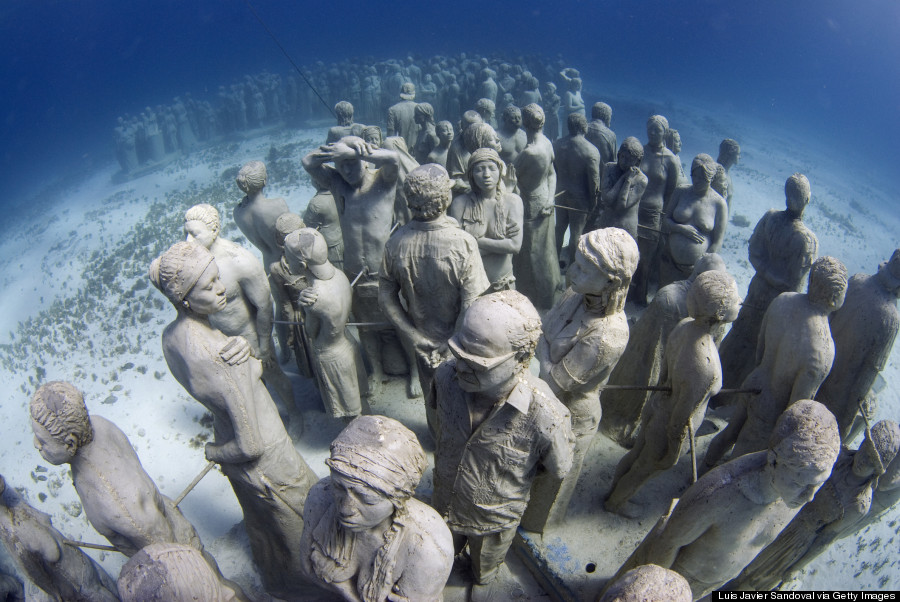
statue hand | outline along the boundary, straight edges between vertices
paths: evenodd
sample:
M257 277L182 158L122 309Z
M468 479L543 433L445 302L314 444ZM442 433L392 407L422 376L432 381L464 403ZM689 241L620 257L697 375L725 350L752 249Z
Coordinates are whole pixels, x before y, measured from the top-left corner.
M633 166L629 168L629 170L628 177L634 179L632 178L637 178L640 173L641 173L639 167L637 166Z
M505 236L507 239L511 239L515 237L520 231L519 225L515 222L508 222L506 227Z
M694 226L687 224L682 224L682 231L685 236L694 242L698 243L702 243L706 242L706 237L699 232Z
M206 443L204 450L205 454L205 458L209 461L219 463L219 455L217 452L218 448L219 447L212 443Z
M362 156L371 154L371 146L362 139L358 139L354 140L352 138L349 142L340 144L353 152L357 156Z
M545 217L552 215L554 212L555 208L551 205L540 210L539 215Z
M220 350L219 354L221 359L229 365L238 365L247 361L251 355L251 348L249 343L241 336L230 337L226 343Z
M318 293L309 286L301 291L298 297L298 304L309 307L316 303L318 297Z

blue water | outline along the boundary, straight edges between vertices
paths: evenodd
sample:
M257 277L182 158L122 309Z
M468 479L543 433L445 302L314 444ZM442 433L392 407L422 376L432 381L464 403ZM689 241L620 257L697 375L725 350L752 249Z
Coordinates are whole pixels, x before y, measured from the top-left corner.
M461 52L559 53L583 72L587 90L625 82L650 96L705 100L809 137L812 144L890 175L897 174L897 141L900 136L900 4L891 0L762 1L736 2L730 0L614 2L461 1L448 3L359 1L328 2L253 0L255 8L299 65L371 54L379 58ZM79 0L6 0L0 7L0 76L5 87L0 98L0 172L13 191L48 178L88 170L113 160L112 130L116 117L188 92L201 99L236 78L265 69L286 75L291 68L241 0Z

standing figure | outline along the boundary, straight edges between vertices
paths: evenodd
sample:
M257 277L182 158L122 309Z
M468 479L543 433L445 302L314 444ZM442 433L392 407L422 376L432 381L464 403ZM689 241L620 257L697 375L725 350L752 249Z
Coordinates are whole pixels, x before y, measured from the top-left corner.
M185 214L184 229L187 240L202 245L216 258L221 280L226 289L226 307L210 318L210 324L228 336L241 336L250 344L252 355L263 363L263 380L274 389L288 413L302 423L302 417L295 409L293 385L279 365L274 350L272 336L274 321L273 300L266 272L252 253L238 244L220 237L220 224L218 211L211 205L201 204L191 207Z
M557 175L555 200L556 206L556 249L562 264L571 265L575 258L576 247L585 227L588 215L595 210L600 191L600 153L584 136L587 129L587 122L583 114L571 113L567 121L569 135L556 141L554 145L555 161ZM570 235L566 253L561 253L567 228Z
M267 183L267 172L264 164L260 161L251 161L244 165L239 172L236 181L238 186L246 195L234 208L233 219L247 239L261 252L265 268L280 259L281 251L275 242L275 219L289 210L283 198L265 198L263 190Z
M4 478L0 475L0 539L24 575L54 602L115 602L119 600L115 583L102 567L78 548L66 544L66 537L53 527L49 516L27 504L18 493L8 488Z
M218 463L231 484L243 512L252 554L267 591L276 596L290 598L290 593L300 586L299 540L303 529L303 506L309 489L318 479L296 450L261 379L262 369L259 361L250 356L250 344L241 337L228 337L210 325L209 316L223 310L227 302L214 257L202 246L189 242L178 242L150 264L150 280L171 302L178 312L175 320L167 326L162 336L163 352L170 370L178 382L213 415L214 441L205 445L206 460Z
M786 408L800 399L813 399L831 368L834 356L834 346L828 322L829 315L843 305L847 284L847 270L841 262L832 257L825 256L816 260L810 272L808 294L790 292L779 295L770 305L761 324L756 356L756 366L741 385L741 389L758 389L761 393L751 396L742 393L727 427L716 436L709 446L705 461L707 468L712 467L734 442L733 457L757 451L764 447L778 417Z
M316 184L316 194L308 203L302 219L307 226L318 230L325 238L328 248L328 257L330 262L339 269L343 269L344 247L343 237L341 229L340 219L334 199L330 190L326 187L320 187Z
M439 143L439 139L436 132L436 128L434 116L434 110L431 104L423 102L416 105L414 113L415 117L415 122L418 126L419 130L414 147L410 147L412 150L411 154L419 164L427 162L428 156Z
M451 145L448 151L446 168L451 178L455 181L453 190L454 194L461 194L468 191L466 179L464 175L466 170L470 153L467 149L463 136L466 131L471 125L484 123L481 117L475 110L470 110L463 113L458 124L458 132Z
M576 259L569 269L570 287L545 317L536 355L540 363L540 376L570 412L575 440L574 457L571 469L561 482L546 475L539 477L533 489L533 499L521 523L527 529L543 533L546 524L560 524L564 518L580 474L583 462L596 434L601 415L599 390L620 358L628 342L629 330L624 308L629 284L638 262L638 252L636 242L623 230L613 228L593 231L582 236L578 242Z
M327 259L327 245L321 233L311 228L303 228L288 235L285 240L285 256L292 273L302 275L308 285L293 300L297 309L301 309L304 317L304 329L310 345L310 358L320 394L327 412L331 417L351 419L363 412L362 397L365 393L366 379L365 370L357 342L347 334L346 325L349 320L352 292L347 276L332 265Z
M416 95L414 83L406 82L400 86L400 101L390 107L388 111L386 136L399 136L403 138L408 148L414 148L419 128L416 122L415 115L416 104L414 100Z
M854 438L854 423L860 426L858 417L860 405L867 396L877 375L887 364L900 323L900 314L897 309L897 300L900 296L900 249L894 251L889 261L881 264L875 275L857 274L850 279L844 304L830 318L830 328L835 347L835 357L830 373L821 386L816 398L834 413L838 422L843 441L848 442Z
M339 125L329 128L326 139L326 145L335 142L346 136L360 136L365 125L354 123L354 107L349 101L340 101L334 107L334 113Z
M730 169L739 162L741 152L740 145L734 139L726 138L720 144L718 157L716 160L724 169L727 180L727 193L726 200L730 213L732 208L732 200L734 191L732 178L730 174Z
M454 140L454 133L452 124L448 121L441 121L436 124L435 131L438 139L438 143L429 153L425 161L420 163L437 163L446 169L449 150Z
M276 221L276 243L282 250L282 255L277 262L268 268L270 289L274 300L275 314L275 322L274 329L277 335L282 362L288 360L295 345L294 337L297 329L300 325L286 323L291 322L302 321L302 317L294 311L291 299L294 296L290 290L291 283L297 278L290 271L283 253L285 236L290 233L306 226L303 220L299 215L290 212L280 215ZM305 358L302 363L298 355L298 367L303 365ZM310 374L304 374L301 368L301 374L309 378ZM300 356L306 356L301 349Z
M466 174L469 181L471 191L454 199L447 213L458 222L461 228L477 239L485 271L494 291L516 288L512 258L520 250L522 243L523 207L521 198L514 194L506 192L502 183L505 165L498 153L489 147L476 150L470 157Z
M379 299L384 313L397 329L399 334L414 351L421 385L425 395L426 420L433 435L437 428L432 382L435 369L450 356L447 342L453 333L459 318L474 300L491 287L484 269L476 240L445 215L450 202L452 183L445 169L433 164L427 164L411 171L404 185L413 220L401 227L386 243L380 276Z
M671 198L676 188L681 170L680 162L665 145L665 139L668 128L668 122L663 116L655 115L649 118L647 124L648 141L644 148L644 156L640 168L649 180L639 205L638 242L641 257L640 264L635 276L633 293L634 301L639 305L646 305L650 280L654 277L658 267L663 211L669 206Z
M725 271L708 271L699 275L692 284L687 299L689 318L681 321L670 334L666 347L660 381L670 390L654 392L644 413L635 445L618 464L610 493L605 502L607 512L625 513L625 506L648 480L660 472L672 468L693 445L693 438L704 418L709 398L721 389L721 370L714 334L722 325L732 322L737 316L740 300L734 279Z
M457 553L468 543L475 581L470 599L474 601L508 599L501 592L506 579L500 577L501 569L530 496L531 487L539 468L561 480L571 467L574 443L568 410L556 399L549 386L529 372L528 367L540 335L541 322L537 311L525 297L516 291L502 291L476 299L464 316L458 332L448 342L454 358L442 364L435 373L434 384L440 428L435 453L433 506L444 516L453 535Z
M796 173L787 179L785 186L786 207L784 211L769 210L758 222L749 240L749 260L756 272L751 281L739 315L720 347L724 387L737 387L753 369L760 325L770 303L781 293L801 291L818 250L817 236L802 222L802 215L810 199L809 181L802 174ZM717 405L714 399L711 405Z
M560 134L559 110L561 105L561 99L557 92L557 87L555 83L547 81L545 84L544 94L542 95L543 101L542 107L545 112L546 118L546 124L544 128L545 135L552 142L556 140Z
M564 94L563 109L563 114L567 116L576 113L586 118L585 105L581 92L582 88L582 82L579 71L573 68L567 68L560 72L561 77L567 82L568 88Z
M300 545L304 574L312 583L347 600L379 601L398 600L440 602L453 564L453 544L449 529L434 509L412 497L427 466L425 454L415 435L396 420L381 416L362 416L350 423L331 443L330 458L326 460L332 474L311 488L304 516L306 526Z
M692 162L691 173L692 184L690 188L679 188L674 195L663 221L663 231L668 233L662 246L659 280L660 287L689 276L697 260L705 253L717 253L721 247L728 221L728 209L724 199L710 187L717 165L708 154L698 154Z
M531 104L523 108L523 123L527 136L527 143L515 162L518 183L523 205L523 224L522 243L519 254L513 257L513 270L517 280L517 289L528 297L537 308L545 310L553 306L560 280L559 265L555 239L554 197L556 190L556 172L554 166L555 155L552 143L542 133L544 125L544 112L539 105Z
M592 119L589 125L585 136L587 140L596 146L601 156L601 179L603 166L608 163L616 163L617 140L616 135L610 128L612 113L611 107L607 104L603 102L597 102L592 107L591 115Z
M639 169L644 155L643 147L636 137L628 137L623 142L616 156L616 162L607 163L602 173L600 202L598 204L597 226L601 228L617 227L627 231L637 242L638 238L638 214L640 201L648 184L647 176ZM589 223L588 228L593 229Z
M500 128L498 132L501 146L499 153L506 167L507 176L503 180L509 192L518 192L517 182L514 165L516 159L527 144L527 136L522 127L522 114L520 109L512 104L503 109Z

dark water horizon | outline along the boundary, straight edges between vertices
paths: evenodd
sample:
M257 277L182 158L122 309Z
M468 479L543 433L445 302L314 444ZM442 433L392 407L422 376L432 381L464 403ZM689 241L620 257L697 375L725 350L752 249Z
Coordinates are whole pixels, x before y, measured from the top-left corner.
M465 0L443 5L408 1L321 3L251 0L253 6L294 60L300 66L366 56L382 59L459 53L560 56L582 71L587 93L616 95L620 85L641 99L669 99L676 104L697 101L807 139L811 147L883 175L886 183L897 175L900 104L900 4L887 0L851 4L839 0L737 3L726 0L620 3L567 0L553 4L531 0L489 3ZM6 85L0 100L0 161L11 195L1 204L10 205L58 178L74 179L114 162L113 130L117 117L187 94L214 102L217 87L265 70L287 76L292 67L254 17L245 0L135 0L125 3L97 0L83 2L8 0L0 9L0 72Z

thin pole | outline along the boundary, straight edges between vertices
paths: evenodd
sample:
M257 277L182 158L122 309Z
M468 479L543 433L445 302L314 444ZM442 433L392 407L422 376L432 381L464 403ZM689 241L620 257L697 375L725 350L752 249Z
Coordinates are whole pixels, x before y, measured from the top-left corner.
M106 551L119 552L119 550L115 547L106 545L89 543L67 539L62 540L64 544L73 547L93 549Z
M175 500L175 505L178 506L183 500L204 477L215 467L216 463L211 461L206 466L193 480L187 487Z

